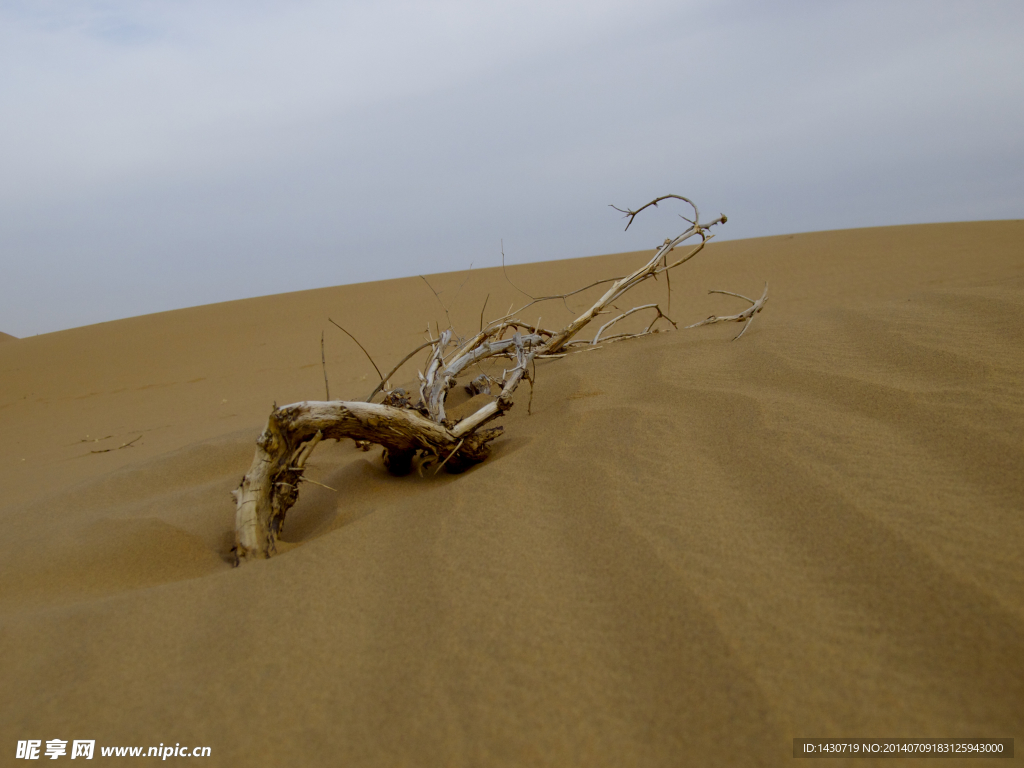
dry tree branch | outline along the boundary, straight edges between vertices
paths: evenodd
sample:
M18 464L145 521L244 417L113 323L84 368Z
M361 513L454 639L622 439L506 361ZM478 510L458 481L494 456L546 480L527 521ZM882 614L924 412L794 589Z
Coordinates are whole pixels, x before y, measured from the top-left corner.
M353 340L360 348L364 353L375 369L378 375L383 382L384 379L380 372L380 370L372 358L372 357L362 344L348 331L330 318L328 318L329 322L330 322L341 330Z
M90 451L91 454L98 454L116 451L124 448L133 446L134 443L141 439L142 435L139 436L128 442L122 444L116 448L112 448L104 449L100 450Z
M628 230L637 215L648 207L657 207L658 203L668 199L676 199L684 201L692 207L694 211L694 219L692 220L681 217L692 225L699 221L699 212L696 205L692 201L685 197L678 195L670 194L655 199L635 210L629 209L622 209L613 205L609 206L618 211L627 215L629 220L625 229Z
M515 285L508 276L506 267L504 250L503 247L503 238L500 242L501 262L503 275L505 279L512 287L532 300L535 300L535 297Z
M381 380L366 401L301 402L273 409L259 440L252 465L233 495L236 501L235 544L233 552L237 562L272 555L288 510L295 504L306 461L320 439L348 439L384 446L384 466L395 475L409 474L418 456L420 469L437 462L436 471L460 472L488 457L491 442L502 433L502 427L486 426L512 407L514 393L524 377L531 385L531 402L537 358L559 359L573 347L584 347L572 352L600 350L599 343L649 335L661 318L678 327L656 303L619 311L614 303L635 287L692 259L713 236L708 229L728 221L724 214L704 225L696 205L680 195L665 195L637 209L618 209L628 216L627 230L640 212L667 199L680 200L693 208L693 220L683 217L691 226L675 237L666 239L647 262L627 275L601 280L567 293L535 297L512 285L530 299L525 305L489 322L484 321L485 302L480 314L480 330L470 338L459 338L451 324L431 339L428 324L428 340L403 358L387 376L383 376L364 347L347 330L330 320L354 340L372 362ZM502 357L512 364L501 380L486 378L501 386L501 391L471 414L459 420L451 420L444 409L447 396L460 377L483 360ZM599 286L606 286L603 294L585 311L561 329L547 329L523 319L523 313L537 303L562 300ZM403 364L423 349L429 349L424 371L419 374L419 401L413 404L402 389L385 392L382 403L371 402ZM642 332L602 338L606 331L622 320L643 310L653 310L656 315ZM591 342L575 339L594 319L615 309L617 316L600 327ZM692 238L700 238L683 258L669 262L669 253ZM764 304L766 293L744 316L756 314ZM421 276L448 315L448 308L426 278Z
M472 275L470 273L459 286L451 300L447 306L440 298L440 292L433 288L433 287L424 275L419 275L428 288L433 294L438 303L444 311L448 322L448 328L453 330L453 325L449 313L462 289L469 280ZM474 265L471 263L469 269L471 271Z
M404 357L386 376L382 378L380 382L371 394L366 398L366 402L371 402L374 396L382 390L394 374L409 360L416 354L427 347L435 344L438 340L431 339L413 350Z
M469 281L472 276L473 263L471 261L469 268L467 276L459 286L452 298L449 304L449 306L453 307L457 301L458 297L466 283Z
M324 344L324 333L322 330L321 339L321 344L322 364L325 383L325 391L327 401L331 400L329 393L329 384L326 370L326 366Z
M738 340L748 329L755 315L762 311L767 300L768 286L766 281L761 297L755 300L745 296L727 291L715 290L710 290L708 294L721 294L728 295L743 299L751 304L747 309L735 315L727 316L711 316L704 320L686 327L691 328L723 322L745 322L744 327L733 340Z
M480 331L482 331L484 326L483 316L486 309L487 303L488 303L490 294L488 293L481 309L480 316Z
M648 326L646 330L638 335L644 335L651 332L652 328L658 319L664 318L676 328L679 326L667 315L663 313L657 304L646 305L635 307L621 314L601 327L595 335L590 344L596 345L604 331L623 319L637 312L648 309L653 309L657 312L656 316Z
M687 261L699 252L712 236L707 231L710 227L728 221L724 214L705 225L700 224L696 206L693 206L695 211L695 220L688 229L675 238L667 239L650 260L644 265L629 275L615 281L602 297L579 317L546 342L539 354L556 353L597 316L626 292L660 272L670 269ZM667 255L676 247L694 236L699 236L702 240L688 256L667 267ZM690 201L680 196L669 195L647 204L636 211L628 211L631 224L637 213L661 200L672 198L681 199L693 205Z

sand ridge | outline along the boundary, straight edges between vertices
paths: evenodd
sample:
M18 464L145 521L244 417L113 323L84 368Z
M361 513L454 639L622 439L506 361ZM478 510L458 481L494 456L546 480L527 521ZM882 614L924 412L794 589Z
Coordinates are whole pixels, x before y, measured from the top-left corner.
M1024 222L983 222L814 233L713 244L673 280L673 317L682 324L744 308L737 300L705 294L711 287L753 295L769 280L770 303L740 342L734 324L669 333L540 364L530 416L521 393L491 460L461 476L390 478L374 452L331 443L314 454L310 476L341 492L308 485L287 522L281 556L234 570L226 560L234 511L228 494L245 471L270 404L323 398L319 332L325 329L332 396L364 397L377 381L368 361L325 318L343 323L383 364L400 358L445 314L418 278L324 289L164 313L24 339L0 346L1 501L0 608L4 745L25 738L96 738L98 744L194 743L213 747L213 765L647 765L788 763L795 736L1017 736L1024 721L1024 517L1024 329ZM643 253L510 267L514 282L529 292L559 291L629 270ZM446 300L462 287L451 317L457 328L475 329L485 295L496 313L521 296L493 269L428 277ZM651 283L635 301L664 300L664 285ZM569 310L545 307L545 323L558 324Z

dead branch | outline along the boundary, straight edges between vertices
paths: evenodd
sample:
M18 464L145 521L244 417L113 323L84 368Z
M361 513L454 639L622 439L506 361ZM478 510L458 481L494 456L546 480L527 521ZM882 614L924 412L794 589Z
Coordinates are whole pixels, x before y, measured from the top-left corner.
M369 353L358 340L348 331L330 318L328 318L329 322L330 322L341 330L353 340L360 348L364 353L375 369L378 375L383 382L384 378L381 374L380 370Z
M632 334L629 336L633 337L650 333L657 320L664 318L675 327L679 326L665 314L661 310L657 304L642 305L644 306L635 307L621 314L601 327L595 335L590 345L596 345L604 331L625 318L635 313L643 310L654 309L657 314L645 331L640 334Z
M386 451L385 464L393 474L407 474L417 453L435 457L448 455L448 469L463 469L485 458L489 451L488 443L500 434L501 427L457 435L412 409L357 401L303 402L273 409L257 445L256 455L240 486L233 493L236 503L236 539L234 554L237 561L272 555L288 510L298 499L298 488L308 457L321 439L356 439L382 445Z
M382 390L386 386L386 382L409 360L417 353L429 346L436 344L438 340L431 339L418 347L406 355L381 381L370 395L366 398L366 402L371 402L374 396Z
M486 309L487 304L489 300L490 294L488 293L486 297L480 313L480 331L482 331L484 326L483 316Z
M321 338L321 342L322 364L325 383L325 389L326 399L330 401L329 388L329 384L326 369L326 365L324 345L324 334L322 330Z
M428 340L404 358L384 377L366 350L347 330L330 320L353 339L372 362L381 380L366 401L299 402L272 410L250 468L234 495L236 506L235 562L273 555L288 510L295 504L308 457L321 439L354 439L358 445L381 444L385 468L395 475L409 474L418 458L420 473L427 465L457 473L487 458L491 444L503 428L487 426L512 407L514 393L523 378L531 383L531 401L535 374L530 371L537 358L559 359L570 352L601 349L598 343L639 337L658 332L653 326L662 319L678 327L657 303L619 311L614 303L635 287L692 259L713 236L708 229L726 221L724 214L704 225L696 205L682 195L664 195L637 209L618 209L629 217L627 228L641 211L669 199L681 200L693 209L693 219L682 217L691 225L677 237L667 239L647 262L628 275L602 280L564 294L536 297L524 293L530 302L486 323L481 308L479 332L468 338L459 337L451 325ZM459 420L450 419L444 406L449 392L471 366L496 357L510 362L501 379L478 375L467 388L471 394L486 394L491 398L471 414ZM523 313L533 305L552 300L562 301L599 286L606 286L603 294L572 322L557 330L523 320ZM382 404L371 402L403 364L423 349L428 349L424 369L419 374L419 402L413 403L403 390L385 391ZM615 324L643 310L655 315L643 331L603 337ZM596 318L614 311L619 314L601 326L590 342L575 338ZM669 261L671 251L691 239L695 242L684 257ZM762 308L767 294L742 315L748 320ZM447 315L450 310L424 276L424 280ZM494 395L491 384L501 387Z
M439 292L435 290L424 275L418 275L428 288L433 294L438 303L444 311L449 324L449 329L453 327L451 321L449 314L449 309L440 298ZM428 330L429 332L429 325Z
M755 315L762 311L767 300L768 286L766 281L761 297L755 300L745 296L727 291L715 290L710 290L708 294L723 294L743 299L751 304L747 309L735 315L727 316L711 316L704 320L685 327L692 328L723 322L745 322L744 326L740 332L733 340L739 339L749 327Z
M133 446L134 443L141 439L142 435L139 436L130 441L122 444L116 448L112 448L99 450L90 451L91 454L99 454L103 453L110 452Z

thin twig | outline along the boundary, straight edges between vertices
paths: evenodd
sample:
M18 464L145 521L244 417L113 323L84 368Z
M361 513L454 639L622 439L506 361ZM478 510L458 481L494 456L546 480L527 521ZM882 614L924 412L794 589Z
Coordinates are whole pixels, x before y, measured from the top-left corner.
M427 347L436 343L437 339L431 339L418 347L409 353L390 371L386 377L382 377L381 381L371 394L366 398L366 402L371 402L374 396L383 389L385 385L398 370L403 365L417 353Z
M438 466L434 472L435 476L440 470L455 453L460 449L466 439L463 437L455 447L448 455Z
M132 440L128 442L122 444L116 448L112 448L95 451L90 451L91 454L97 454L116 451L131 446L140 439L141 439L142 435L140 435Z
M727 316L711 316L704 320L686 327L693 328L723 322L745 322L744 327L737 336L732 339L735 341L742 337L750 326L755 315L762 311L767 300L768 286L766 281L762 295L759 299L754 300L740 294L718 290L710 290L709 294L721 294L743 299L752 305L745 310L735 315Z
M363 346L352 334L330 318L328 318L329 321L345 333L357 344L367 357L377 372L383 382L384 378L381 374L379 369L367 350Z
M338 493L337 489L314 480L302 474L298 479L301 482L308 482ZM303 472L305 468L301 467L289 467L288 469L292 471ZM298 487L289 483L278 482L277 485L289 485L292 487Z
M480 313L480 326L479 330L483 331L484 324L483 322L484 312L486 308L489 298L489 292L486 297Z
M536 360L535 357L531 360L533 368L532 374L531 374L526 377L530 385L530 393L527 408L528 415L532 415L532 401L534 393L535 380L536 376Z
M627 215L629 220L625 229L628 230L637 215L648 207L657 207L657 204L667 199L676 199L681 200L689 204L694 209L694 221L682 217L692 225L696 225L699 220L699 212L696 205L689 199L679 195L671 194L659 197L654 200L635 210L629 209L622 209L612 205L608 206L618 211Z
M419 276L424 282L434 295L437 301L445 312L448 323L448 328L451 329L453 328L450 317L448 307L441 301L439 293L431 285L425 276L419 274ZM439 328L439 322L438 324L438 330Z
M671 315L671 301L672 295L670 277L670 273L666 271L665 276L666 276L667 292L667 312Z
M638 335L645 335L651 332L652 327L659 319L663 318L669 321L674 327L678 328L677 324L655 304L650 304L641 306L635 307L621 314L601 327L591 342L592 345L596 345L604 331L621 320L636 312L648 309L654 309L658 314L643 333Z
M548 296L538 297L526 304L513 311L514 304L510 305L509 309L505 315L490 322L486 327L495 326L514 318L534 305L542 302L556 300L563 300L591 289L597 286L617 281L623 279L623 277L614 277L596 281L584 287L562 294Z
M305 476L300 479L303 481L311 483L335 492L339 492L334 488Z
M537 301L534 297L514 284L508 276L505 263L505 256L503 248L503 238L500 242L501 246L502 266L503 274L507 282L514 288L528 297L532 300Z
M702 240L691 252L684 257L670 264L663 267L655 271L658 273L664 272L666 273L675 268L690 260L702 250L710 236L705 236L703 232L701 232Z
M329 388L329 384L326 370L326 366L324 346L324 333L322 329L321 342L322 364L325 383L325 388L326 400L330 402Z
M469 273L460 285L452 299L450 303L450 307L454 308L457 299L462 289L472 276L471 272L473 267L473 263L471 261L469 268Z

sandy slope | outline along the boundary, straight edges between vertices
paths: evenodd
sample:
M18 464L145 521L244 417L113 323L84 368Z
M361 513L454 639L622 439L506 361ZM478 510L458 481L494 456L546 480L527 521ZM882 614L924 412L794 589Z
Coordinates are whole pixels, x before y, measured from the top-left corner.
M284 555L235 570L225 562L234 511L228 494L245 470L270 403L323 398L319 332L325 328L332 396L363 397L376 382L372 367L326 317L342 322L386 365L402 356L444 312L419 278L333 288L171 312L34 337L0 346L0 520L0 749L13 754L16 739L96 739L99 745L207 744L215 765L787 765L797 736L1024 736L1024 246L1024 221L829 232L714 244L674 281L673 315L686 322L743 308L737 300L703 295L709 287L756 295L765 279L772 285L769 306L739 343L732 325L664 334L541 365L530 416L522 393L491 460L461 477L390 478L376 456L333 443L314 454L312 477L342 492L309 486L289 518ZM516 297L497 269L431 277L458 328L475 328L485 296L492 316ZM511 268L512 281L531 292L559 291L622 271L641 257L633 254ZM545 325L563 321L566 309L543 309Z
M17 337L1 332L0 333L0 342L17 340Z

